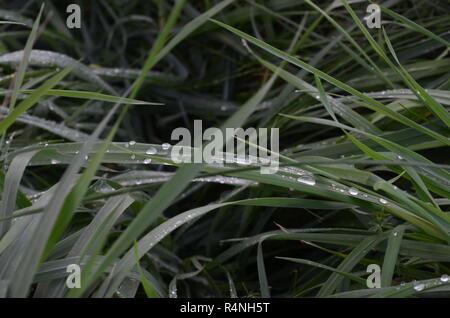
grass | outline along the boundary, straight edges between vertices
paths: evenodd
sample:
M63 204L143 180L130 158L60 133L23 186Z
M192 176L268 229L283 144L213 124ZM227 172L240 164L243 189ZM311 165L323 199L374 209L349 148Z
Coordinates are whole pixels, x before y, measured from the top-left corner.
M65 7L59 1L9 3L0 10L0 94L3 98L0 125L1 148L0 195L0 297L376 297L448 297L450 268L450 157L449 4L443 0L431 3L397 0L382 8L382 29L368 29L362 19L368 2L350 4L343 0L333 6L312 1L154 1L106 2L80 1L83 28L70 30L65 27ZM171 132L178 127L192 128L194 119L203 119L204 126L225 128L250 127L278 128L280 132L280 170L275 174L261 174L259 165L176 164L170 157ZM65 283L69 264L82 265L81 289L68 289ZM366 288L369 264L381 267L381 288Z

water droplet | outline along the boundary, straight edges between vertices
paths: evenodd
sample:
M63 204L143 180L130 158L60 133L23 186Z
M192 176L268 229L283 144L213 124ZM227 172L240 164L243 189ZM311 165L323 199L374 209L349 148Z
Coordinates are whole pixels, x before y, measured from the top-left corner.
M51 162L52 165L60 163L61 162L55 159L52 159Z
M147 158L143 160L143 163L146 164L150 164L151 163L151 159L149 158Z
M168 143L163 143L161 146L163 150L167 150L172 146Z
M237 164L240 165L248 165L250 164L250 160L248 160L245 158L240 157L236 157L236 159L235 159Z
M309 185L314 186L316 183L315 179L313 177L305 176L303 177L301 177L297 178L297 181L301 183Z
M129 146L132 146L136 144L136 142L134 141L129 141Z
M133 161L136 157L134 154L130 156L130 157Z
M75 150L75 154L79 154L79 153L78 149L76 152Z
M421 283L416 285L415 284L414 289L417 291L421 291L425 288L425 284Z
M400 284L401 286L405 286L406 284L403 280Z
M440 281L443 282L448 282L450 279L450 277L448 275L444 274L440 277Z
M403 157L399 155L396 157L400 160L403 160Z
M355 196L359 194L357 193L359 193L357 189L353 188L351 188L348 190L349 194Z
M394 237L398 236L398 232L393 232L393 236L396 236Z
M388 203L387 200L386 200L382 198L381 197L378 201L382 204L387 204Z
M157 153L157 151L154 147L152 147L150 148L146 151L147 156L148 155L152 155Z
M86 160L90 159L89 158L89 156L87 155L83 158Z

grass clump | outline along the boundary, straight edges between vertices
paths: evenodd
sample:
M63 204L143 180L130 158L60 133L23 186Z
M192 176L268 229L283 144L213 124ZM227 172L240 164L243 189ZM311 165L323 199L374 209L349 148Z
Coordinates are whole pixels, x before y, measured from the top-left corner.
M415 297L449 296L450 253L449 74L448 2L391 1L382 10L382 29L368 29L363 18L367 3L296 1L171 1L81 1L82 29L67 29L65 7L59 2L16 1L0 9L0 84L3 100L1 111L0 297ZM209 127L235 127L278 128L280 132L280 168L276 174L261 174L257 165L176 164L170 157L171 132L178 127L191 128L197 118ZM66 288L67 265L81 265L81 289ZM381 288L367 288L368 266L375 264L381 268Z

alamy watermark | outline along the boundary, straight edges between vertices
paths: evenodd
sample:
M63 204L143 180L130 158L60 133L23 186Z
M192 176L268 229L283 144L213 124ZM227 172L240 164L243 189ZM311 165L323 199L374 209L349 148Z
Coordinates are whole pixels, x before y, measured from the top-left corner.
M376 4L370 4L369 6L368 4L366 11L369 15L364 18L366 22L368 28L380 28L381 26L381 13L380 6Z
M81 9L79 5L75 4L69 4L66 9L66 13L71 13L67 16L66 23L66 24L69 29L73 29L75 28L80 29L81 27Z
M66 273L70 273L67 278L66 281L66 286L70 289L77 288L77 289L81 288L81 269L79 265L75 264L69 264L66 269Z
M368 288L381 288L381 269L379 265L377 264L370 264L367 268L366 272L371 273L366 280L366 284Z
M203 131L203 124L201 120L194 120L193 137L190 130L186 128L178 128L174 129L171 135L171 139L179 142L172 147L171 156L172 161L176 163L202 163L223 165L225 163L243 165L250 165L255 164L260 165L260 170L261 174L273 174L278 171L279 161L279 128L255 128L251 127L246 129L240 128L226 128L223 130L215 127L211 127Z

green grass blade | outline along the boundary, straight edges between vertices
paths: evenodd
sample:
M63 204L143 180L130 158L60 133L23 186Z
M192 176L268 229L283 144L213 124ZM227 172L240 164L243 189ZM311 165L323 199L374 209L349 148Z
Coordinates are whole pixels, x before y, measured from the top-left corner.
M31 94L28 98L23 101L13 110L9 113L7 117L0 122L0 135L3 135L6 131L15 121L18 117L30 108L34 106L50 89L56 85L67 75L71 72L75 65L71 65L58 73L49 79L41 86Z

